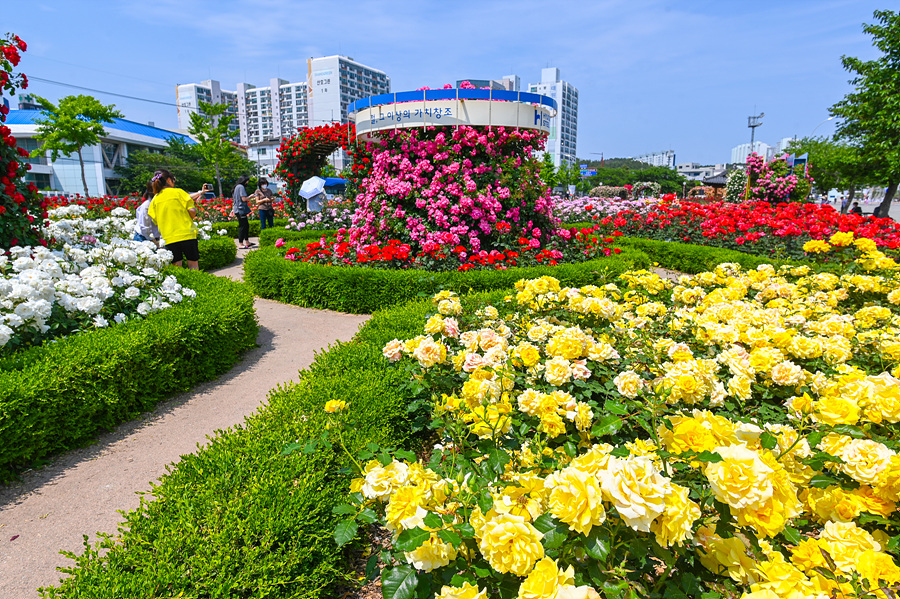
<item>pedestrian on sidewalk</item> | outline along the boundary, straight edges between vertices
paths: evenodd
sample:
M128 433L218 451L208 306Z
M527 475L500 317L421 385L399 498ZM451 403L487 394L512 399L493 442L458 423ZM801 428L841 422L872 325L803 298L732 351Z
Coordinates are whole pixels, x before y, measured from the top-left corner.
M176 179L168 170L160 169L155 172L148 186L154 195L148 208L148 215L157 224L166 248L173 253L172 264L181 267L186 258L189 269L199 270L198 228L192 219L196 216L195 202L202 194L202 190L190 195L183 190L175 187Z
M251 211L248 201L249 197L246 190L245 186L249 179L245 174L239 177L233 192L233 205L231 215L237 218L238 222L238 242L244 250L252 247L249 240L249 215Z
M273 192L268 187L268 180L260 176L258 183L258 188L253 194L255 201L255 205L258 210L260 223L260 231L265 229L274 227L274 208L273 204L274 196Z

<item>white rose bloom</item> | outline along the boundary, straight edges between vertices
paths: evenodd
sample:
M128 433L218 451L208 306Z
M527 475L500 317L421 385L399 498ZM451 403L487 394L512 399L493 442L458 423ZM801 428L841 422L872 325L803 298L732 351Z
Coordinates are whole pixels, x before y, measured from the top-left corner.
M125 208L121 207L117 207L112 210L110 214L114 217L130 217L130 212Z
M112 285L116 287L121 287L125 285L125 280L120 276L116 276L111 279L111 281Z
M196 297L196 291L192 290L193 289L183 288L182 293L185 297L192 298Z
M10 340L12 336L14 331L9 327L0 323L0 346L5 346Z
M123 294L126 298L131 299L137 298L140 294L140 290L132 286L125 289L124 294Z
M96 315L93 320L95 326L99 328L107 327L109 323L104 317L100 315Z
M89 314L96 314L102 309L103 305L99 299L89 296L85 296L77 300L76 305L79 311Z
M25 321L28 321L33 319L35 315L34 303L31 301L26 301L16 306L15 310L15 314Z
M6 322L9 326L13 328L17 328L21 327L24 323L23 319L14 313L7 313L4 318Z
M126 321L127 320L127 316L123 313L119 313L114 316L114 320L115 322L120 324Z
M151 309L150 305L146 302L142 302L137 306L137 310L139 314L144 315L150 313Z

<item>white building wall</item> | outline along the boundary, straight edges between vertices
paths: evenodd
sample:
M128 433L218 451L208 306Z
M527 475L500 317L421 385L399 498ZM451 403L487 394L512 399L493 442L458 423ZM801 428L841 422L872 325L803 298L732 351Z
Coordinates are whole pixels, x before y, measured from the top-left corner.
M751 153L750 143L745 143L734 147L731 152L731 164L745 164L747 158ZM753 151L764 158L765 158L770 147L768 144L760 141L754 141L753 147Z
M550 154L554 165L558 167L564 164L574 164L576 160L577 144L578 98L578 90L568 82L561 80L559 68L552 67L542 69L542 79L540 83L529 85L529 92L545 95L556 100L558 107L557 115L552 119L545 152Z

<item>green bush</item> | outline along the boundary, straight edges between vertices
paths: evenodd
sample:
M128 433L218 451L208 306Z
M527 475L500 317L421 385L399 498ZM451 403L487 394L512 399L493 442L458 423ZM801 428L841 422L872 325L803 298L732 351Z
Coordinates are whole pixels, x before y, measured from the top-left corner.
M670 242L630 237L618 237L615 242L617 246L643 252L661 267L685 273L692 274L713 270L720 263L736 263L749 270L755 269L762 264L771 264L777 267L784 264L801 264L797 261L779 260L722 248L674 242Z
M237 238L238 228L238 222L236 221L228 221L218 222L213 224L213 230L217 231L224 228L227 232L226 235ZM249 223L249 233L251 237L256 237L260 235L260 224L258 217L250 216ZM274 219L272 228L284 230L289 221L286 219Z
M140 506L126 515L119 539L107 539L85 551L66 572L73 574L56 588L42 589L43 597L264 597L268 599L295 597L313 599L337 596L337 584L348 580L347 553L336 546L332 531L343 516L332 514L332 508L348 500L348 477L340 471L351 464L341 449L279 455L284 445L317 437L326 424L323 406L330 399L348 400L357 426L345 430L344 444L354 454L370 442L392 447L412 447L407 407L409 399L400 390L408 375L390 366L380 353L384 343L394 337L409 338L418 332L431 305L422 301L376 315L353 342L340 344L318 357L299 383L280 387L270 392L267 404L240 426L219 433L209 445L181 459L142 502Z
M626 270L649 267L650 261L644 252L627 249L620 254L584 263L490 271L483 270L438 272L415 270L391 270L360 267L339 267L288 261L275 248L263 248L247 255L244 262L244 277L258 296L305 307L336 310L342 312L366 314L424 296L429 296L442 289L449 289L461 294L511 288L521 278L535 278L546 274L558 278L563 285L580 286L614 278Z
M278 238L282 238L287 244L304 244L318 241L322 236L331 237L337 232L333 230L321 230L317 231L311 230L304 230L300 231L294 230L287 230L282 227L264 230L259 237L261 247L269 246L273 246Z
M232 237L224 236L220 236L205 240L198 240L200 258L199 261L199 266L201 270L210 270L223 267L229 265L236 259L237 251L237 246Z
M258 329L250 290L243 284L186 269L172 269L181 284L198 292L196 297L140 320L88 331L11 355L0 362L0 480L12 478L18 472L54 454L89 442L100 430L107 430L151 408L159 401L228 370L246 350L254 346Z

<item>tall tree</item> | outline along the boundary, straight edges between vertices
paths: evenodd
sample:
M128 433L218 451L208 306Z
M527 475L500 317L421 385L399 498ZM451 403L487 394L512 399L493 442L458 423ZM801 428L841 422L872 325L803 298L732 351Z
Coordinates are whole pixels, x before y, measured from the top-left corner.
M849 198L847 205L852 201L857 188L878 181L867 162L863 159L859 147L840 141L832 141L826 138L803 138L791 142L786 151L798 155L808 153L808 163L815 187L821 192L827 194L830 189L838 189L848 193Z
M864 61L854 57L842 56L842 63L845 69L855 76L851 81L856 89L830 108L830 113L840 118L837 130L837 136L859 146L861 157L888 186L882 203L877 210L877 214L887 215L900 180L900 14L893 11L876 10L873 15L878 24L864 24L863 31L873 37L873 44L883 54L875 60Z
M214 166L219 196L223 196L221 176L221 165L226 162L233 151L231 144L228 140L230 136L229 125L233 119L233 115L226 114L227 103L211 104L199 101L200 111L191 113L189 132L198 139L198 150L203 157L210 165Z
M44 108L43 117L34 121L38 125L36 138L42 145L32 153L37 156L50 150L52 160L56 160L60 154L68 154L77 153L80 165L85 197L90 196L87 184L82 149L87 146L96 145L106 133L102 123L113 123L115 118L124 116L112 105L104 105L91 96L80 95L63 97L57 105L39 96L35 96L39 104Z
M558 185L557 169L553 163L550 154L545 152L542 157L540 168L540 178L551 190Z

